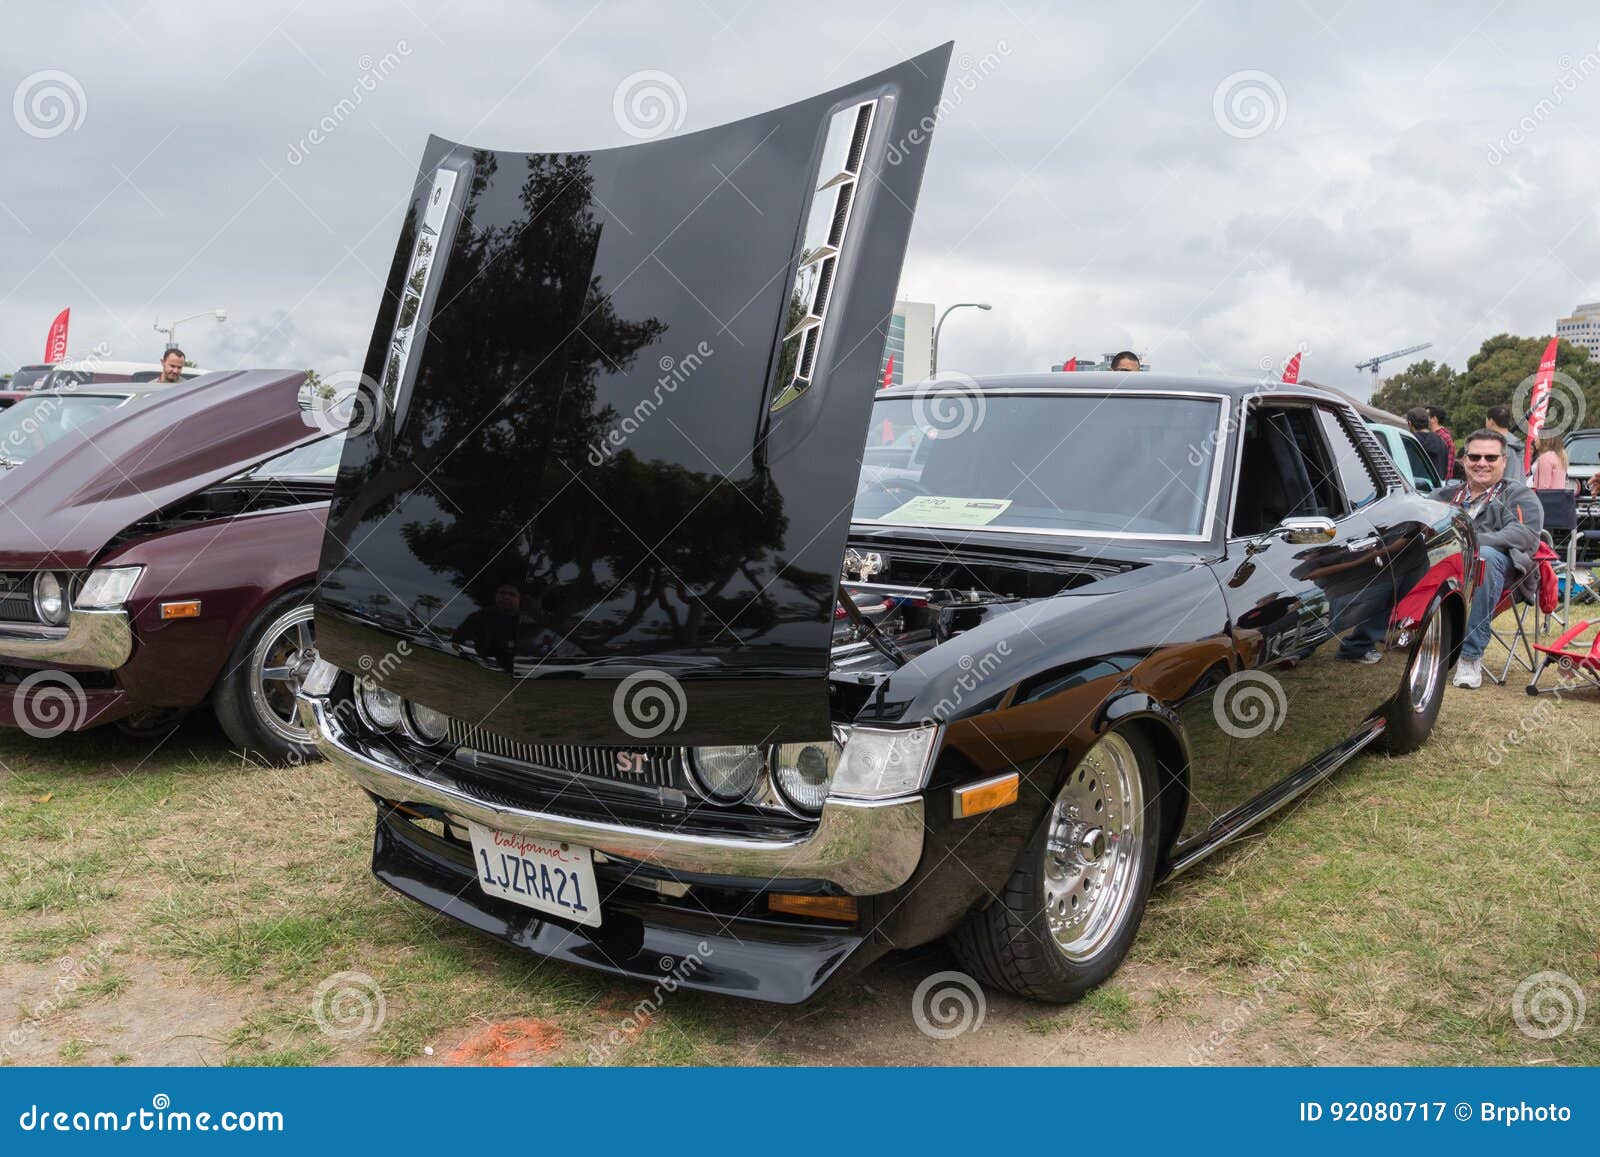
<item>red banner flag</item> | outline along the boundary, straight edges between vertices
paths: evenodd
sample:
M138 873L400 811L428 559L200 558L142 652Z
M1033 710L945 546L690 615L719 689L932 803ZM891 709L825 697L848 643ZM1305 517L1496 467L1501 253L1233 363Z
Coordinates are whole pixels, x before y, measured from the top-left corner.
M1075 356L1072 356L1063 366L1063 372L1073 372L1077 370L1077 360Z
M1298 380L1302 354L1298 351L1288 362L1284 371L1282 381L1287 384L1296 384Z
M893 377L894 361L894 355L891 353L888 358L883 377L881 388L887 388L891 386Z
M54 320L48 333L44 357L46 363L55 364L66 359L70 307L61 311Z
M1557 357L1558 338L1553 337L1548 344L1542 357L1530 399L1527 439L1524 454L1524 476L1531 478L1532 466L1536 451L1535 446L1546 417Z

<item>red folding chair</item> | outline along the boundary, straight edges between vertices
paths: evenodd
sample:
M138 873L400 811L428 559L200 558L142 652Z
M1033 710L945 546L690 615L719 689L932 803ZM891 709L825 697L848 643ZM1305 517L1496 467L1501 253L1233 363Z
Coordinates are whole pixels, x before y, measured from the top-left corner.
M1582 621L1575 624L1548 645L1534 644L1541 657L1525 690L1531 696L1569 688L1573 679L1583 679L1600 690L1600 633L1584 648L1581 644L1573 648L1572 643L1592 625L1589 621ZM1567 686L1540 688L1538 684L1545 669L1553 663L1558 667Z
M1560 559L1551 545L1541 538L1534 560L1538 575L1538 599L1532 604L1516 595L1521 583L1509 583L1501 595L1494 612L1495 621L1510 611L1514 623L1508 631L1491 626L1491 636L1507 650L1507 657L1498 675L1486 667L1484 673L1497 684L1505 685L1514 664L1533 675L1537 668L1541 617L1553 613L1560 604L1559 583L1554 567Z

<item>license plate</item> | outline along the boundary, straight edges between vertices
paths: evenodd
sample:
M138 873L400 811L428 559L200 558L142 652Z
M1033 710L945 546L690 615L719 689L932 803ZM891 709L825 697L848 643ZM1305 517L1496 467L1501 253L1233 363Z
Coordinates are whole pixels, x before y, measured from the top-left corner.
M470 823L470 834L479 885L488 894L585 925L600 926L601 915L591 849L557 841L541 840L499 832Z

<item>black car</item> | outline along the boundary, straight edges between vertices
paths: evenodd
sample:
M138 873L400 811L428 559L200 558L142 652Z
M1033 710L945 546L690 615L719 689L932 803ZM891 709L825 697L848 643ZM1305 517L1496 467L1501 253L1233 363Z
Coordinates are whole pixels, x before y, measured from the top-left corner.
M1347 403L1312 389L1270 383L1102 372L945 380L873 390L949 46L856 84L757 118L663 142L586 154L520 155L431 142L402 236L329 515L316 612L319 650L299 702L325 753L377 803L374 872L390 887L514 945L613 973L795 1003L886 952L948 936L967 966L989 981L1042 1000L1071 1000L1111 975L1129 949L1153 883L1185 869L1319 782L1370 742L1404 753L1427 739L1460 641L1473 574L1465 516L1413 492Z

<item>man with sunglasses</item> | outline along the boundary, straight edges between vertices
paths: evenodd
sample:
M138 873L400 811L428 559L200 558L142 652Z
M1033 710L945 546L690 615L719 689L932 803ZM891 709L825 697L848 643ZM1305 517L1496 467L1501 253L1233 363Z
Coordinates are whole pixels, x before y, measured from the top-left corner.
M1474 522L1483 576L1474 592L1460 659L1454 683L1458 687L1479 688L1482 681L1482 658L1488 642L1495 609L1506 586L1537 580L1533 561L1542 527L1542 507L1532 489L1508 475L1507 440L1498 430L1480 429L1467 439L1463 456L1465 481L1450 482L1438 492L1438 498L1463 508Z

